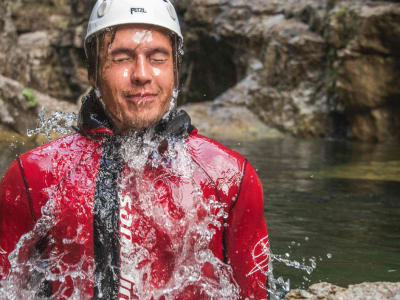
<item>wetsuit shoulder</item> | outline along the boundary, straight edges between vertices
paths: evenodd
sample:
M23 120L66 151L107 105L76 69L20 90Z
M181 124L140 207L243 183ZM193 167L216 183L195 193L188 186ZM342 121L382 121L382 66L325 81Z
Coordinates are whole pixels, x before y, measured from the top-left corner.
M60 179L64 177L66 172L70 170L86 155L94 151L99 146L98 142L89 139L78 133L57 139L48 143L33 149L21 155L19 158L26 175L31 174L38 173L42 175L51 174Z
M40 213L40 208L44 205L47 200L47 189L48 187L57 185L80 164L85 163L85 160L97 151L101 151L102 148L98 142L87 138L80 134L74 134L69 136L63 137L31 150L17 158L21 168L22 175L27 186L33 203L33 208L36 215Z
M190 135L188 140L190 148L196 151L196 156L202 157L204 159L213 159L213 155L218 155L217 159L221 158L226 159L233 162L234 161L241 166L246 159L239 153L218 142L215 140L202 135L198 134L197 130L194 130Z
M189 151L193 160L198 166L202 168L209 178L213 181L214 185L218 191L220 199L230 206L235 199L237 198L247 161L242 155L232 150L218 142L210 138L198 134L197 134L196 130L189 135L188 142Z

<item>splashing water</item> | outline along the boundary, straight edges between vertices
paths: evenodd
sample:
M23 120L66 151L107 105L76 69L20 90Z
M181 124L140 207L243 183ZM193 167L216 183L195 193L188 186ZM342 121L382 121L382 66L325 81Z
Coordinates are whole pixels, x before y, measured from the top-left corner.
M136 136L122 140L121 155L129 170L122 177L122 191L136 191L136 196L126 192L122 192L119 198L125 198L129 202L127 206L135 210L132 222L141 223L135 234L145 231L145 227L149 224L154 224L143 244L134 243L132 247L137 251L126 251L127 255L122 261L121 268L124 274L124 267L128 270L136 270L133 280L134 293L140 299L174 299L187 288L192 285L201 286L202 292L214 299L239 299L239 289L233 278L231 268L218 259L209 249L209 245L215 233L214 227L219 228L223 226L221 218L226 218L225 205L214 198L206 198L201 190L200 182L196 182L196 169L191 159L185 144L180 140L169 139L168 155L161 155L153 150L161 143L158 139L149 138L152 134L148 133L139 144ZM162 232L168 232L169 238L175 242L170 245L171 255L175 256L175 268L171 271L172 275L159 288L152 281L151 257L156 260L155 246L157 242L155 238L158 230ZM204 276L203 268L210 264L214 270L215 279ZM169 193L173 195L173 203L167 203L158 199ZM155 174L147 171L146 165L148 156L152 156L150 169L156 170ZM205 211L205 215L199 216L199 211ZM173 211L165 207L173 206ZM176 181L168 179L180 179Z
M279 300L284 299L285 295L291 290L290 279L285 280L282 276L275 278L274 271L274 265L281 264L287 267L295 269L305 273L307 274L301 277L304 279L302 288L308 287L311 283L311 279L309 277L314 271L317 267L317 261L322 262L324 259L321 257L317 258L313 257L306 259L304 256L301 260L301 262L290 258L291 256L289 252L287 252L284 254L274 254L270 251L268 243L262 246L263 251L269 255L268 268L265 266L266 262L265 260L261 265L261 269L265 270L268 277L268 291L270 296L269 299L272 300ZM293 249L295 246L300 247L302 243L292 241L288 247L289 249ZM332 253L327 253L326 255L327 259L332 259ZM310 237L305 237L304 241L308 242ZM260 241L261 244L264 241Z
M77 119L77 115L74 113L70 113L57 111L49 116L46 116L46 111L44 107L42 107L39 112L38 119L38 125L36 129L31 130L27 130L27 136L31 137L32 136L41 133L45 135L48 140L52 140L50 135L53 131L60 134L70 134L74 132L72 128L73 124Z

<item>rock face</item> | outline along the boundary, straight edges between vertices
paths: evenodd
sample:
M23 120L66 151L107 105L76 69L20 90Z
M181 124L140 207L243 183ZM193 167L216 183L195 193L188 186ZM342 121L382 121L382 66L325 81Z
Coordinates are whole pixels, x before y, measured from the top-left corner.
M397 1L293 0L282 1L274 0L176 0L176 4L182 24L186 48L186 61L182 69L182 84L181 103L216 100L216 107L228 109L244 106L255 114L267 125L300 137L343 137L369 141L400 140L400 87L397 83L400 78L400 5ZM75 101L88 87L82 41L93 0L5 0L0 3L0 73L21 83L56 98Z
M307 300L381 300L400 300L400 283L386 282L363 283L355 285L351 285L347 288L344 288L325 282L320 283L311 285L307 291L301 290L293 290L286 295L285 299L288 300L302 299Z
M38 114L41 107L45 107L48 114L54 113L56 110L64 112L75 113L79 112L78 106L69 102L61 101L31 89L27 89L18 82L9 78L0 75L0 105L2 108L0 112L0 122L8 127L21 134L26 135L28 129L35 129L37 125Z
M40 1L24 0L11 1L5 0L2 4L6 13L0 16L6 25L0 39L1 48L0 63L1 61L0 74L12 78L29 87L46 93L57 98L69 100L76 100L89 86L86 73L82 42L85 32L85 19L81 15L86 15L90 5L88 0L85 7L85 1L39 0Z
M399 80L400 4L380 1L320 1L302 0L278 1L242 0L228 1L216 0L179 1L186 22L189 51L212 37L220 48L229 49L230 57L224 60L234 62L234 70L238 83L217 99L219 103L245 105L254 112L267 124L298 136L341 136L371 141L399 140L400 86L394 83ZM191 78L192 82L200 81L201 72L194 67L196 78ZM210 68L218 69L221 65L209 64ZM219 48L215 48L214 52L219 52Z

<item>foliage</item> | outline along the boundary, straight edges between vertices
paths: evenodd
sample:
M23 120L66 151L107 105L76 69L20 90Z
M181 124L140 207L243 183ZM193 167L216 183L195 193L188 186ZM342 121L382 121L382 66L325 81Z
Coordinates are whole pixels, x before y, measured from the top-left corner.
M36 107L39 103L39 101L35 94L32 90L28 89L24 89L22 93L25 98L26 99L28 103L28 107L31 108L32 108Z

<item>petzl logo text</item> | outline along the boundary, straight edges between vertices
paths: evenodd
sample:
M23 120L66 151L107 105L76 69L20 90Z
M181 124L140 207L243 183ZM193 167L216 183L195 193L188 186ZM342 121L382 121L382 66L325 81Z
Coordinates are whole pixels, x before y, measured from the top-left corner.
M131 8L131 14L138 13L147 13L147 11L143 8Z

